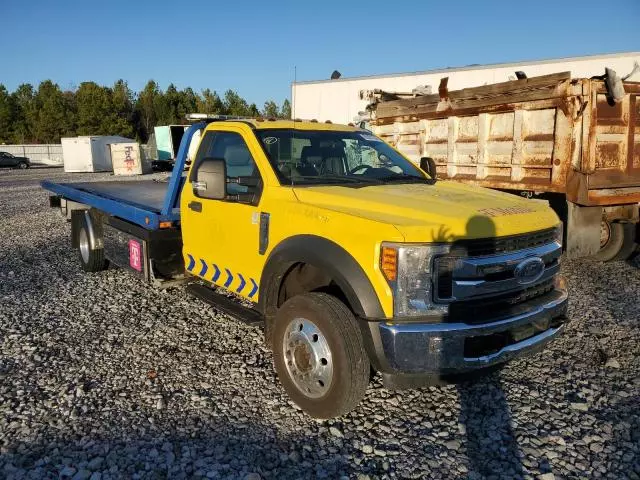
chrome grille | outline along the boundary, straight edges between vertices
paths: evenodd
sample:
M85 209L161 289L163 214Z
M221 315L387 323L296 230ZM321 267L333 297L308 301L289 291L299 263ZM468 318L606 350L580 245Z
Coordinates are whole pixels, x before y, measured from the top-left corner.
M528 301L536 299L540 300L550 295L554 295L554 281L551 279L532 287L491 298L487 298L462 302L457 302L450 305L449 316L452 321L458 321L463 319L464 323L475 324L485 323L488 320L498 320L503 317L515 315L519 313L518 306Z
M449 304L449 314L455 316L464 315L474 319L476 315L482 316L482 311L508 308L546 294L553 290L553 281L560 268L561 245L557 242L555 228L524 236L510 237L510 239L494 239L484 240L479 243L468 242L464 251L471 251L482 255L461 255L462 249L453 247L449 255L436 258L434 262L434 300L438 303ZM536 280L529 283L516 281L515 275L516 267L526 260L533 257L539 257L544 262L544 269ZM497 249L503 253L486 254ZM527 247L514 249L517 245Z

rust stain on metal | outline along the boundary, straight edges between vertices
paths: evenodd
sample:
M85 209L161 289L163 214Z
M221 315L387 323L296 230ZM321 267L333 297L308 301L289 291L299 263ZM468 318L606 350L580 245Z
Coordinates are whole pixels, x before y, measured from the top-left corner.
M614 125L625 126L628 122L628 118L625 117L622 103L610 104L604 96L598 94L597 101L597 106L598 124L603 125Z
M618 144L614 143L598 143L596 146L596 168L613 168L619 166L620 156L620 148Z
M528 141L553 141L554 139L554 135L553 133L545 134L532 134L524 136L523 140Z
M627 94L621 103L609 106L603 80L571 79L569 73L564 73L454 91L448 89L448 79L443 77L437 94L380 101L372 107L372 124L374 129L385 129L384 139L414 157L416 153L433 157L443 178L491 188L565 193L570 200L583 205L610 205L614 203L626 204L640 200L640 140L636 143L640 105L636 98L640 91L640 82L624 82ZM403 132L398 128L389 134L389 125L420 122L419 131ZM452 117L456 119L454 123L446 121ZM544 111L554 111L553 116Z
M631 174L635 167L634 156L636 146L635 141L635 130L637 118L636 101L637 96L633 94L629 96L629 122L627 141L627 170L628 174Z

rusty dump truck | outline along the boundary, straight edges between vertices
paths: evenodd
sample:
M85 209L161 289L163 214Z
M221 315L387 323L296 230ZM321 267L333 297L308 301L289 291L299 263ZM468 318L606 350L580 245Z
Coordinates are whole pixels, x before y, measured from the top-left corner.
M430 95L402 94L379 91L360 92L361 96L371 101L368 108L373 132L417 163L429 156L434 160L440 178L517 193L526 197L547 200L565 223L565 249L568 257L594 256L603 261L627 258L637 247L638 204L640 195L640 83L620 80L612 71L616 84L608 77L572 78L569 72L526 78L519 71L517 80L448 92L446 78L441 81L438 93Z

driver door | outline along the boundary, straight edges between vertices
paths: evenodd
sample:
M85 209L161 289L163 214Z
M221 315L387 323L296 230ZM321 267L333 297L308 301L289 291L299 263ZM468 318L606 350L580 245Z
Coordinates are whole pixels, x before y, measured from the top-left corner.
M254 154L240 131L232 131L230 127L224 131L209 130L205 132L182 192L180 205L182 218L183 254L186 268L190 273L231 291L252 301L256 301L261 268L264 259L259 252L260 214L259 207L261 180L258 187L249 187L227 182L227 198L223 200L199 198L192 187L196 172L203 158L222 158L225 162L228 180L240 177L261 178L254 158ZM255 189L253 201L238 201L233 195L250 193Z

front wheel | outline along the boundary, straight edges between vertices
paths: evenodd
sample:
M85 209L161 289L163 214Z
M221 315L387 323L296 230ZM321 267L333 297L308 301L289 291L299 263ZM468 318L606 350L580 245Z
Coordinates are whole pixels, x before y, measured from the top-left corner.
M18 164L18 168L21 169L26 169L30 166L25 162L21 162Z
M339 299L324 293L312 292L296 296L286 301L277 312L272 340L275 368L283 386L293 402L312 417L324 419L340 416L354 409L364 396L369 381L370 365L364 346L362 335L351 311Z

